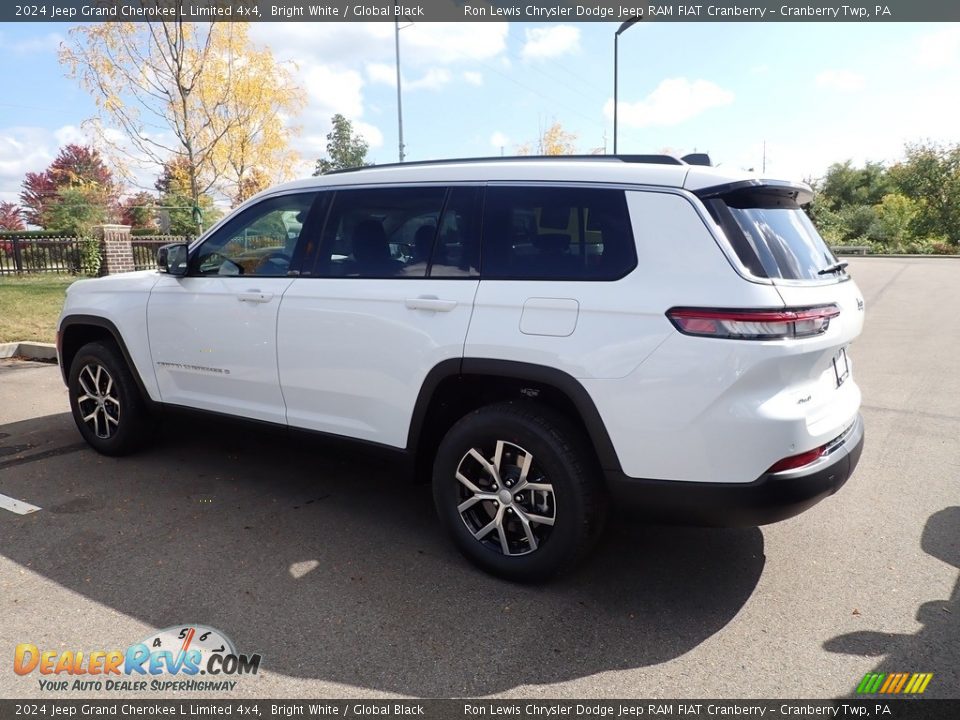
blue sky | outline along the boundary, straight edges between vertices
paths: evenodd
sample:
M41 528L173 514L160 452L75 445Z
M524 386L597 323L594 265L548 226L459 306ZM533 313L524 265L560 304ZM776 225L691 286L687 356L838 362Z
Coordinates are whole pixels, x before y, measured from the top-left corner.
M620 152L709 151L717 164L760 169L765 141L767 175L798 178L819 176L834 161L897 160L906 141L960 141L960 24L814 23L639 23L620 37ZM404 130L409 159L508 154L525 142L535 145L539 131L556 121L575 134L580 152L612 146L612 72L614 23L527 24L525 23L419 23L401 30ZM397 161L397 132L392 23L262 23L252 29L254 41L269 45L279 58L293 62L308 105L297 121L304 128L294 147L304 159L302 174L308 174L316 157L323 152L331 114L339 111L351 119L371 143L370 157L378 163ZM6 90L0 100L0 200L14 200L25 172L43 170L63 143L84 140L83 121L94 114L93 102L60 69L55 51L70 27L63 24L0 24L0 68Z

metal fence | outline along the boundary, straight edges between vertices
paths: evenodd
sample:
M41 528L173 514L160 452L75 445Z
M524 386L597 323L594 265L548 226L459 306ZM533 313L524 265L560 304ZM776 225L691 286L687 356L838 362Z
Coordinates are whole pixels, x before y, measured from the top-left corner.
M132 236L131 241L135 270L155 269L156 265L156 254L159 247L170 243L189 242L189 238L182 236Z
M47 274L66 274L75 275L96 273L97 266L91 255L95 255L96 240L52 236L48 237L0 237L0 275ZM131 243L135 270L154 269L156 261L156 249L165 244L190 241L185 236L131 236Z
M34 273L79 274L83 268L83 241L77 238L61 237L34 237L28 238L0 237L0 275Z

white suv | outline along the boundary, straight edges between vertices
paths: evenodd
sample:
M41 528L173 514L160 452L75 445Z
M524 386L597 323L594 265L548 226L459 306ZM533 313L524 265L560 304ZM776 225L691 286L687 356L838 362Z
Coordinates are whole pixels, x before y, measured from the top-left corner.
M852 378L848 347L861 331L864 313L859 291L800 208L811 199L810 187L693 165L665 155L411 163L335 173L274 188L248 201L194 243L161 248L157 270L76 282L69 290L59 326L58 349L74 417L84 438L102 454L127 453L148 437L154 409L173 405L256 420L390 448L409 458L419 476L431 476L438 516L464 554L484 569L512 579L540 579L577 561L598 537L607 508L628 508L647 517L700 524L756 525L794 516L840 488L858 463L863 441L859 390Z

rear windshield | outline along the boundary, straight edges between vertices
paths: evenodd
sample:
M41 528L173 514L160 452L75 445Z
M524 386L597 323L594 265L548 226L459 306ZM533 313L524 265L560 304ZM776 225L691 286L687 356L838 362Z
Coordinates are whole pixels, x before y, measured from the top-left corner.
M838 262L804 211L791 199L758 193L749 194L711 199L708 203L712 213L724 229L740 259L754 275L776 279L801 280L821 280L840 277L844 274L821 273Z

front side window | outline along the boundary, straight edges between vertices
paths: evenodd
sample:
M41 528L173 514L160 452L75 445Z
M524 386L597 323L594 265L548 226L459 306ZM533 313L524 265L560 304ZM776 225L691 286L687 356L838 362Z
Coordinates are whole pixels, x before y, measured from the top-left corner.
M230 221L202 243L190 260L190 274L201 276L242 276L287 277L308 213L318 194L313 192L269 198L248 209Z
M624 192L620 190L595 188L543 187L489 187L486 192L483 233L483 277L494 279L570 280L613 280L624 276L636 266L636 251Z
M313 275L323 277L383 278L388 277L426 277L439 221L448 189L441 187L398 188L342 190L337 192L325 226L317 263Z

